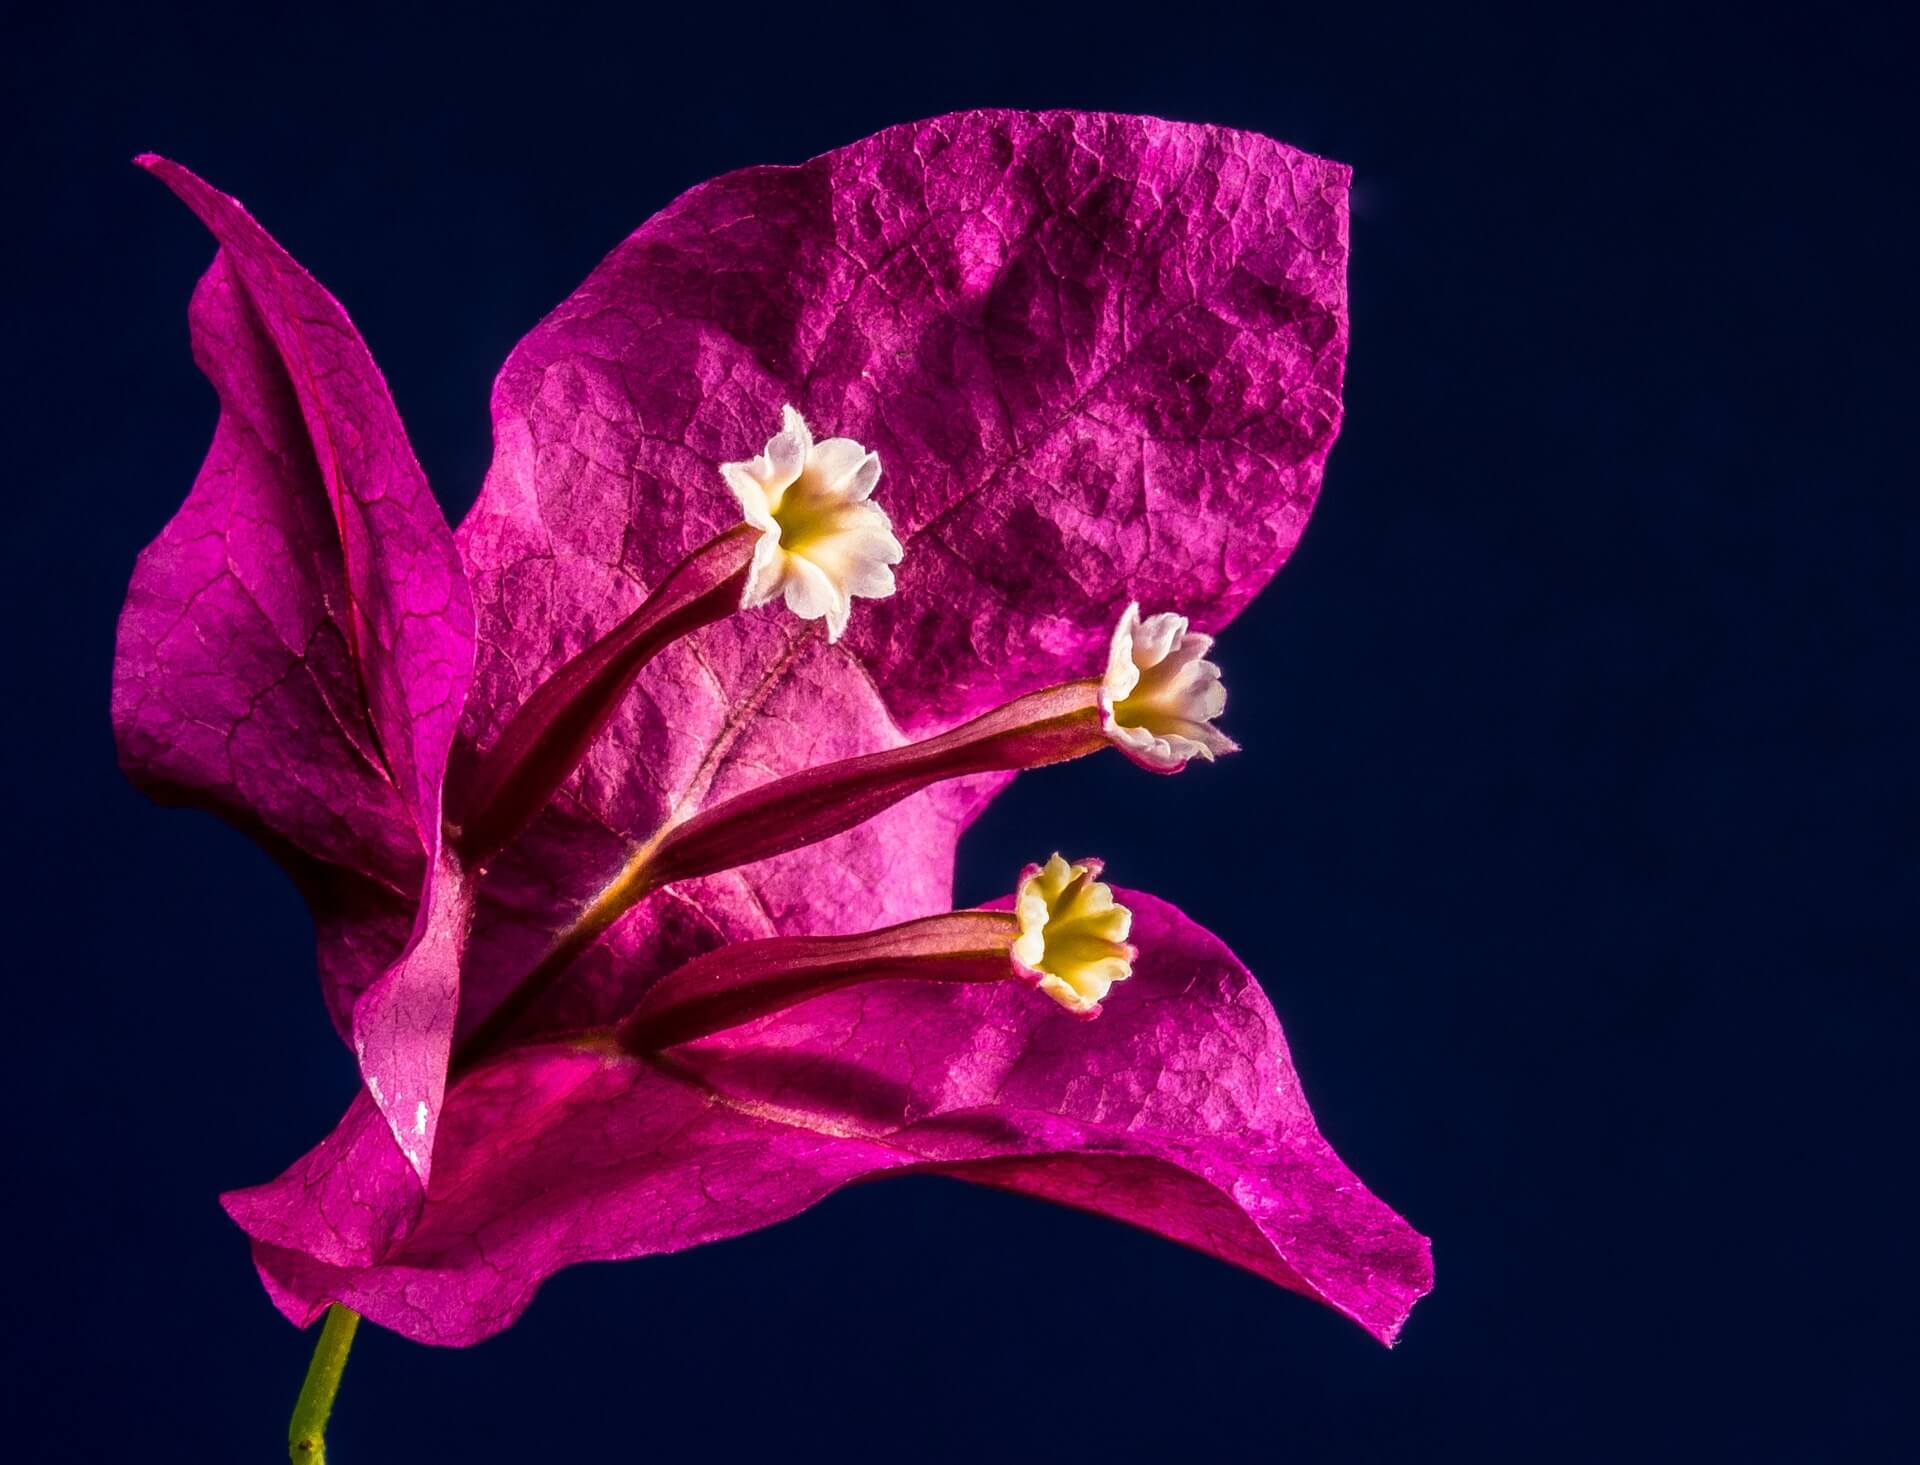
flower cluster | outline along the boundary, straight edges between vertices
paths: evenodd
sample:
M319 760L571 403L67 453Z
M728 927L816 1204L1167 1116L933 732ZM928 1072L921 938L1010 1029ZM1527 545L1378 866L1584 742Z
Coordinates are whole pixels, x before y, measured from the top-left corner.
M979 112L889 131L796 169L751 169L697 188L640 229L512 354L494 394L496 457L478 504L456 532L439 515L374 365L341 309L237 204L171 163L147 160L220 241L191 310L197 351L221 397L213 450L183 509L140 560L122 619L113 709L123 765L155 793L212 807L263 839L299 873L315 909L324 989L364 1085L333 1133L277 1180L226 1196L275 1304L303 1325L337 1303L421 1341L468 1344L509 1325L561 1265L674 1250L774 1223L854 1180L910 1169L984 1182L1128 1220L1323 1301L1389 1342L1431 1279L1426 1242L1357 1181L1318 1135L1262 989L1220 941L1163 901L1104 883L1098 859L1033 864L996 907L950 910L957 835L1011 774L1114 749L1160 774L1233 751L1211 636L1286 559L1311 505L1336 426L1344 343L1345 170L1242 132L1091 114Z

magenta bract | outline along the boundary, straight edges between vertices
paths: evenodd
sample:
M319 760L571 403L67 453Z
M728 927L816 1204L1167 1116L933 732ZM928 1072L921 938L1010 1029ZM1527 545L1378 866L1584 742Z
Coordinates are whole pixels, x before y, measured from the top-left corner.
M519 1048L455 1086L428 1204L416 1229L373 1266L328 1265L317 1246L256 1246L256 1263L282 1310L306 1323L334 1299L422 1342L470 1344L512 1323L546 1275L571 1262L668 1252L755 1228L796 1213L849 1181L902 1170L931 1170L1100 1212L1207 1251L1330 1305L1388 1341L1431 1282L1427 1244L1350 1173L1316 1131L1270 1003L1225 946L1165 903L1132 891L1140 965L1097 1022L1082 1022L1020 985L891 981L823 997L750 1026L640 1060L599 1041L553 1042Z
M1247 133L1137 118L981 111L890 130L797 167L751 168L694 189L634 233L511 355L494 389L495 458L474 511L450 534L419 472L378 372L340 307L233 202L170 163L145 160L207 222L221 248L193 301L194 350L222 400L213 449L186 505L140 560L122 622L113 707L123 765L157 795L211 806L264 841L302 883L315 912L328 1008L356 1051L366 1088L332 1136L278 1181L227 1198L281 1307L302 1322L333 1298L419 1339L467 1343L508 1323L544 1277L568 1261L663 1251L767 1224L852 1179L912 1166L1027 1191L1145 1225L1325 1300L1388 1339L1428 1282L1426 1243L1362 1189L1317 1136L1261 991L1214 938L1141 896L1141 969L1088 1025L1017 984L868 983L649 1058L604 1040L657 980L699 954L741 939L861 932L948 910L956 837L1007 773L889 786L864 824L814 815L805 847L700 815L830 762L901 749L1027 694L1100 675L1116 616L1132 600L1217 631L1276 571L1304 527L1338 423L1345 344L1346 169ZM860 601L841 641L770 604L667 638L636 612L691 554L740 521L717 465L757 454L789 403L821 434L853 438L885 463L879 496L906 551L891 598ZM686 863L583 946L500 1047L475 1053L473 1035L648 841L675 825L720 833L657 842ZM446 832L474 807L504 810L484 836Z
M443 857L441 807L446 762L472 675L474 628L466 575L378 371L342 309L233 201L171 163L142 159L213 231L221 250L195 293L190 315L196 357L218 392L222 409L212 448L186 505L139 559L120 626L112 708L124 768L157 795L208 805L259 835L307 884L323 927L378 908L384 920L379 954L341 952L328 993L335 1022L351 1037L369 1088L424 1173L443 1088L469 898L465 875Z

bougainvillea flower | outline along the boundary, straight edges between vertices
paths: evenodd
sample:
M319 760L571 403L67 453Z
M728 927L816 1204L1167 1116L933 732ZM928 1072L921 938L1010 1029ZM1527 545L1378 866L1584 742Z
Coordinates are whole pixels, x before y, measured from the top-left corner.
M884 598L896 588L892 568L905 554L884 512L870 500L880 475L879 458L845 437L815 443L802 416L789 405L782 410L782 429L754 460L721 464L721 475L736 495L748 524L760 531L741 604L750 609L782 595L789 610L803 619L826 619L829 642L837 641L848 627L852 596Z
M315 913L325 996L366 1082L336 1131L278 1181L227 1197L277 1303L301 1322L336 1300L415 1338L466 1343L509 1323L545 1276L574 1260L665 1251L770 1223L855 1178L927 1168L1120 1216L1322 1299L1387 1339L1429 1282L1426 1243L1344 1170L1313 1127L1265 996L1221 944L1166 905L1049 861L1004 913L949 913L957 835L1012 772L1112 747L1157 772L1229 751L1210 639L1284 562L1306 521L1337 426L1344 355L1345 169L1244 132L1116 116L982 112L893 129L797 167L752 168L695 188L642 227L512 353L493 391L495 457L477 504L456 533L440 519L373 363L341 309L236 204L169 163L146 160L203 218L221 246L191 311L196 354L222 399L214 447L185 507L141 559L122 624L114 709L124 765L158 795L208 804L260 837L301 882ZM924 946L992 929L1006 952Z
M1157 772L1174 772L1195 756L1211 761L1220 754L1239 750L1212 722L1225 710L1226 695L1219 668L1203 659L1212 646L1212 637L1189 631L1187 618L1167 612L1142 620L1137 604L1129 605L1114 631L1099 699L1103 730L1135 763Z

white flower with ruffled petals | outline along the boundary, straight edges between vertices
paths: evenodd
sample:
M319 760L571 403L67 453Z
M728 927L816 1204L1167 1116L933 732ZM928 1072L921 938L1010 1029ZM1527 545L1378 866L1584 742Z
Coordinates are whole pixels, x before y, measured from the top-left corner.
M1166 612L1142 619L1137 602L1127 607L1113 633L1107 666L1099 695L1102 731L1134 762L1155 772L1175 772L1196 756L1212 761L1219 754L1238 751L1238 745L1211 724L1225 709L1226 695L1219 668L1204 658L1214 642L1210 636L1189 631L1187 618Z
M798 410L784 406L782 428L754 460L721 464L721 473L739 501L747 523L760 531L741 603L743 610L765 604L783 594L788 609L804 620L826 618L829 642L837 641L847 628L852 597L884 598L895 591L892 567L904 557L886 513L870 499L881 473L880 459L849 438L832 438L816 443Z

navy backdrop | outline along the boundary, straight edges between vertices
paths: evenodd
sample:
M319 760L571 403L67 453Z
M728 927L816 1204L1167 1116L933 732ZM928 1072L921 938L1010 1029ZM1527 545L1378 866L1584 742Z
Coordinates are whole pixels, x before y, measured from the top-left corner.
M106 716L113 625L133 556L178 505L209 441L215 404L188 356L184 306L212 245L188 213L126 160L158 149L238 195L347 306L372 348L449 513L469 504L489 458L487 389L507 350L628 231L690 184L749 162L794 161L892 123L973 104L1080 105L1258 128L1355 165L1349 417L1301 551L1225 642L1244 757L1173 782L1098 760L1023 778L964 844L961 900L986 898L1035 850L1094 851L1224 935L1265 979L1329 1137L1377 1191L1435 1239L1439 1286L1390 1353L1336 1317L1225 1266L1095 1219L931 1179L858 1188L777 1229L676 1257L563 1273L507 1335L463 1353L362 1336L332 1434L342 1462L523 1459L1873 1461L1908 1447L1909 1073L1915 1028L1912 521L1910 302L1913 207L1899 136L1906 51L1867 21L1633 16L1612 5L1550 21L1184 4L1134 19L1107 6L689 12L541 4L405 17L343 8L5 11L5 647L7 794L5 1452L14 1460L274 1459L309 1344L269 1309L215 1192L270 1176L327 1128L355 1081L319 1003L304 909L266 857L208 817L150 807L117 774Z

